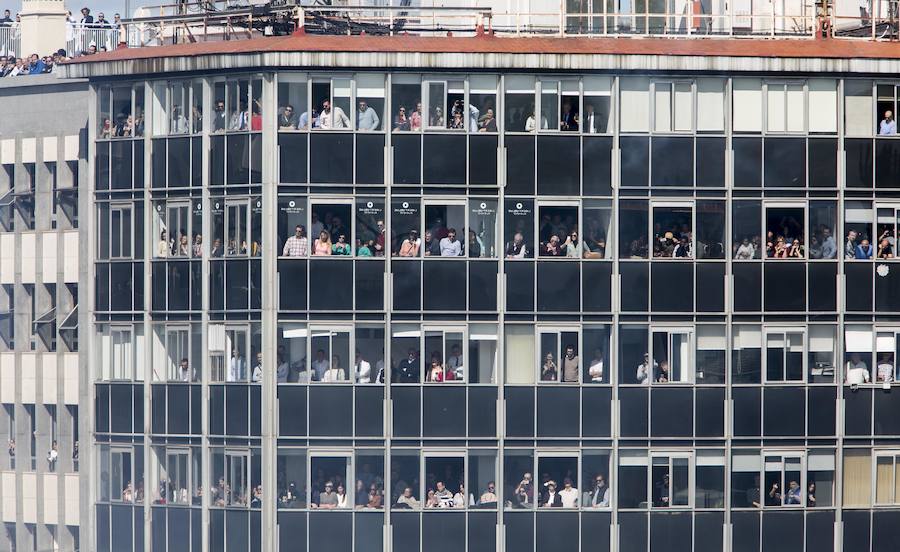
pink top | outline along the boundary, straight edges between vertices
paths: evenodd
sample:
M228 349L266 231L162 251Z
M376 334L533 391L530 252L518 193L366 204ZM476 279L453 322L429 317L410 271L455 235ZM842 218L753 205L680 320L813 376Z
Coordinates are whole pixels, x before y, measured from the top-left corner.
M314 247L314 255L331 255L331 249L330 245L326 242L322 242L321 240L316 240Z

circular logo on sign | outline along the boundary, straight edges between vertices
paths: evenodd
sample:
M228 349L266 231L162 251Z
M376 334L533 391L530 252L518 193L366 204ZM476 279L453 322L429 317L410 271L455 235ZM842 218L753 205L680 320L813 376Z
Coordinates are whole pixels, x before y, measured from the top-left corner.
M890 270L888 265L884 264L880 264L876 269L877 274L882 277L886 277L888 275Z
M485 209L486 208L486 204L487 203L483 202L479 204L481 209Z
M374 203L370 201L366 203L367 207L368 208L372 208L374 205Z
M296 204L296 202L292 200L289 203L289 207L292 208L294 208Z
M162 211L162 207L161 205L157 205L157 211L160 212Z
M213 206L217 209L221 208L220 207L220 204L219 203L215 203L215 206Z
M516 209L522 209L523 205L521 202L520 202L516 204Z
M409 207L409 203L407 202L403 202L402 205L403 208L405 209Z
M261 207L261 201L258 200L256 203L256 207Z
M198 210L198 211L202 210L202 204L198 203L196 206L196 210Z

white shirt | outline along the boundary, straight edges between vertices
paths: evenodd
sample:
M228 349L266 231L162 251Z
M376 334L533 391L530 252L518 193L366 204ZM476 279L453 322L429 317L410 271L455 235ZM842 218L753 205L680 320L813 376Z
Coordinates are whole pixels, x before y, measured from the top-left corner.
M738 248L735 254L735 258L745 260L753 259L755 253L755 249L751 243L744 244L742 243Z
M372 383L371 364L362 359L357 362L356 369L357 381L360 383Z
M251 377L253 382L260 382L262 378L262 369L261 365L257 365L253 370L252 375Z
M336 368L326 370L323 376L321 381L328 382L345 381L346 379L345 370Z
M313 371L317 380L321 380L324 378L324 374L329 370L329 364L326 358L322 360L313 360L312 365Z
M880 379L885 382L889 382L893 381L893 365L889 363L880 363L877 367L877 373Z
M869 374L866 363L862 361L854 364L853 361L847 361L847 368L846 379L848 384L857 384L868 383L870 380Z
M337 106L333 106L330 113L326 113L322 112L319 117L319 127L324 129L331 128L347 128L351 125L349 119L341 108Z
M569 488L564 488L559 491L563 507L568 508L573 508L577 507L578 503L578 490L573 487Z
M277 380L278 383L286 383L287 381L289 370L289 365L286 363L282 363L278 365L276 372Z
M229 368L227 376L228 380L232 382L246 380L245 365L244 358L232 357L229 363Z
M594 359L589 368L589 373L592 382L603 382L603 377L604 367L602 359Z
M637 366L636 376L637 382L641 384L645 384L649 382L650 371L649 367L646 363L642 363Z

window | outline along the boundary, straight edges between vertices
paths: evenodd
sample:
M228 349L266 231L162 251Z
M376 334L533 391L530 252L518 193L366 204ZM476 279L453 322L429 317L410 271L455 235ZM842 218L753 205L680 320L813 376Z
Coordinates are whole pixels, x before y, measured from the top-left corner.
M874 111L872 82L866 80L844 79L843 85L844 93L844 103L845 131L848 136L871 136L873 132L872 120Z
M98 235L99 243L98 257L102 259L108 258L113 259L128 259L134 257L134 226L136 221L133 215L133 205L99 204L100 224L108 233L102 232Z
M543 204L539 206L538 211L539 224L538 235L540 241L538 250L541 257L556 257L580 259L584 252L584 243L579 234L579 210L577 205L561 204Z
M767 204L765 211L766 243L766 258L773 259L802 259L806 257L805 216L805 207L801 205L775 204Z
M307 451L303 449L285 449L279 448L277 457L278 491L278 509L290 509L305 508L308 503L307 498Z
M421 222L420 202L418 198L393 198L392 203L391 233L392 253L394 257L417 257L422 256L422 240L419 236L419 230Z
M875 382L886 384L896 382L896 366L898 335L898 331L892 330L890 331L878 331L876 337L876 359Z
M466 256L465 243L461 240L466 239L464 235L466 227L466 206L464 202L444 203L437 204L427 203L423 206L425 211L422 247L424 257L454 257L458 258Z
M154 458L156 466L156 481L151 487L154 491L153 504L162 505L199 506L202 499L201 455L198 448L154 447Z
M235 199L213 198L211 202L211 223L213 239L209 252L210 257L214 258L238 256L261 256L261 250L260 244L262 223L262 207L261 198L245 199Z
M416 496L420 491L421 476L420 471L420 453L414 450L391 449L391 475L389 483L391 491L389 498L391 509L416 510L421 508L424 501L423 495Z
M608 77L585 76L583 80L583 98L584 110L581 119L581 129L583 133L590 134L611 132L610 121L612 80Z
M534 200L508 199L505 205L505 218L504 222L505 234L504 256L508 259L516 259L533 258L535 233L534 228Z
M262 131L262 79L237 79L235 80L222 81L214 83L214 111L211 124L212 132L237 132Z
M869 249L874 248L874 257L880 259L892 259L896 257L896 238L898 230L900 226L900 207L891 204L885 205L880 205L876 204L876 220L877 226L876 231L877 239L868 244L863 244L861 239L860 247L866 255L869 253Z
M653 217L652 223L653 257L661 259L684 259L693 258L694 254L693 243L693 207L688 204L660 204L654 203L652 207Z
M352 508L354 502L350 497L352 492L355 492L355 487L348 487L349 482L353 482L352 457L349 453L339 452L316 451L310 453L309 462L309 479L310 498L309 503L312 508L325 509L339 509Z
M465 89L465 82L460 80L426 80L423 84L425 103L424 111L412 117L422 116L422 124L426 130L435 130L448 129L461 131L465 129L464 121L465 111L464 107Z
M805 481L803 464L805 457L804 453L787 452L783 453L764 451L764 473L765 489L764 503L766 507L801 507L806 504Z
M505 371L506 383L513 384L533 384L535 380L535 371L532 367L543 363L543 359L539 362L535 360L540 358L536 352L536 346L534 326L530 325L506 325L504 338L505 350ZM551 351L555 353L555 348Z
M757 201L733 201L732 206L732 232L733 238L732 255L735 260L747 260L760 259L764 249L760 239L761 202Z
M364 197L356 199L356 230L355 251L357 256L362 258L371 257L383 257L385 253L386 238L385 209L384 199L376 197Z
M202 344L199 324L195 324L187 326L159 325L154 326L153 365L154 381L199 382L202 362L201 356Z
M356 382L362 384L384 383L385 373L384 353L385 349L383 324L358 324L354 327L310 325L308 330L306 324L280 323L277 350L277 383L344 382ZM312 354L312 361L308 364L308 349Z
M843 466L842 473L843 487L842 497L844 506L857 507L870 507L872 499L873 483L872 454L870 449L843 449ZM889 454L890 464L894 464L893 455ZM885 462L885 469L889 463ZM884 477L886 482L888 478ZM891 479L894 479L892 474Z
M201 82L184 81L173 83L153 83L153 125L152 134L157 136L201 133L203 128L203 91Z
M507 132L534 132L537 128L535 113L535 76L515 75L505 76L505 128ZM546 125L541 121L541 128L548 128L549 120Z
M469 79L469 88L468 121L467 126L470 132L480 132L495 133L499 131L497 104L496 100L498 83L495 75L471 75Z
M694 364L692 356L693 351L692 332L688 329L679 329L653 328L651 332L652 336L651 354L652 366L646 361L638 368L639 372L643 366L643 374L638 374L639 383L646 383L651 382L659 384L672 383L688 383L693 381L693 368Z
M276 115L278 131L282 132L300 130L308 130L310 122L308 100L308 84L303 75L278 74L278 109Z
M583 208L583 234L582 238L583 258L588 259L611 259L613 255L613 234L612 205L610 200L585 200Z
M725 456L723 450L698 450L696 454L695 499L695 507L699 509L720 509L725 507ZM679 466L683 464L683 460L679 460Z
M659 132L691 132L693 128L693 108L692 83L681 81L670 82L657 80L654 84L654 131Z
M836 327L824 325L810 325L809 330L808 355L807 364L809 368L809 383L834 383L836 360L835 362Z
M832 260L837 257L838 249L837 237L834 231L837 227L837 207L834 202L826 201L810 201L809 206L809 241L807 252L810 259L819 259Z
M559 329L539 328L537 343L538 347L537 356L539 360L538 373L540 382L563 383L576 383L580 381L581 369L581 360L579 356L580 344L579 333L577 329Z
M895 505L900 504L900 453L890 451L880 452L875 453L875 505Z
M202 256L203 241L202 236L202 208L200 202L170 202L159 201L154 202L153 235L158 238L153 254L157 258L175 257L180 258L198 258Z
M425 497L423 507L427 509L460 509L468 507L470 503L469 493L465 490L466 472L466 456L458 453L423 452L424 468L423 487L421 496Z
M696 80L697 86L697 130L701 132L724 132L725 114L725 90L726 80L717 78L702 78Z
M305 257L309 255L309 247L311 240L308 230L307 211L307 197L299 196L286 197L279 195L278 234L282 248L280 254L287 257ZM311 239L317 239L318 235Z
M692 503L693 473L690 453L659 453L653 452L651 456L650 479L652 486L651 491L653 508L667 508L690 507Z
M144 495L143 446L130 447L112 446L104 444L99 446L98 468L100 473L99 477L98 502L112 502L143 503Z
M425 328L424 330L424 349L429 356L425 369L425 382L433 383L450 382L457 382L461 383L466 381L465 368L465 327L455 328Z
M732 331L733 335L732 354L732 383L739 384L761 383L762 345L762 336L760 327L756 325L734 325Z
M804 364L804 332L792 330L774 330L766 329L766 382L803 382L805 373Z
M381 74L359 74L356 78L357 111L356 118L356 129L360 131L382 131L388 126L385 120L385 76Z
M583 381L598 384L609 384L612 380L612 367L610 361L610 350L611 326L601 326L592 325L583 327L583 347L589 360L582 362L584 374Z
M732 82L732 105L741 107L733 110L733 130L737 132L758 133L762 131L763 112L762 107L762 83L759 79L747 78L734 78Z
M312 200L310 204L310 236L312 241L310 245L311 255L318 256L349 256L353 254L353 236L352 232L353 221L351 200L338 201Z
M579 92L579 82L572 80L541 80L539 84L540 88L540 101L541 123L539 130L555 130L567 132L577 132L579 128L580 117Z
M869 260L875 256L875 246L872 240L876 237L873 223L876 213L873 209L872 203L865 201L851 201L844 202L844 226L845 236L841 250L845 259ZM884 237L890 239L889 235Z
M620 101L620 131L625 132L648 132L650 128L650 111L649 107L650 92L649 94L650 80L644 77L624 77L619 79Z
M311 365L312 381L332 383L352 381L348 374L351 363L350 347L351 343L351 329L339 327L330 328L310 326L310 350L314 356Z
M792 133L803 132L805 128L804 119L805 114L804 103L804 87L802 83L796 83L768 82L766 99L767 107L767 131L771 133Z
M142 357L144 344L143 334L140 326L108 325L99 325L97 330L102 368L100 378L105 381L112 380L143 381L143 363L137 360Z
M880 136L893 136L897 134L896 117L898 102L898 86L891 84L878 84L876 87L876 113L875 132Z
M143 85L138 85L133 88L129 86L103 87L98 88L98 139L142 137L144 133L144 100Z
M838 82L833 79L811 79L807 81L808 97L808 109L807 113L808 129L810 133L836 134L837 130L837 110L838 106L837 95Z
M611 452L606 450L585 449L582 456L582 478L581 487L582 491L581 508L600 509L610 508L613 502L610 473Z
M845 330L844 343L845 347L844 364L844 382L852 387L873 381L871 369L872 363L873 340L874 336L870 326L856 325L848 325Z
M236 449L212 449L211 454L210 504L214 507L251 508L260 508L262 495L261 480L261 455L259 449L244 450Z
M210 377L212 382L246 383L250 380L254 383L259 383L264 374L260 356L261 346L261 334L259 324L254 324L249 327L215 324L209 326L208 346L210 357Z
M353 122L350 118L353 112L351 101L351 91L352 81L347 78L318 79L312 81L312 113L315 117L310 128L316 130L353 129Z

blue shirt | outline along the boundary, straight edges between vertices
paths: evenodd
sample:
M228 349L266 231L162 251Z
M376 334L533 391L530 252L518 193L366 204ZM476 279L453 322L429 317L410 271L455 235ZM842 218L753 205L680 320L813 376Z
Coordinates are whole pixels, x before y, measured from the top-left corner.
M879 129L879 135L893 135L897 134L896 120L889 120L885 119L880 122Z
M859 245L856 248L856 252L855 259L871 259L874 253L874 249L871 244L867 246Z

